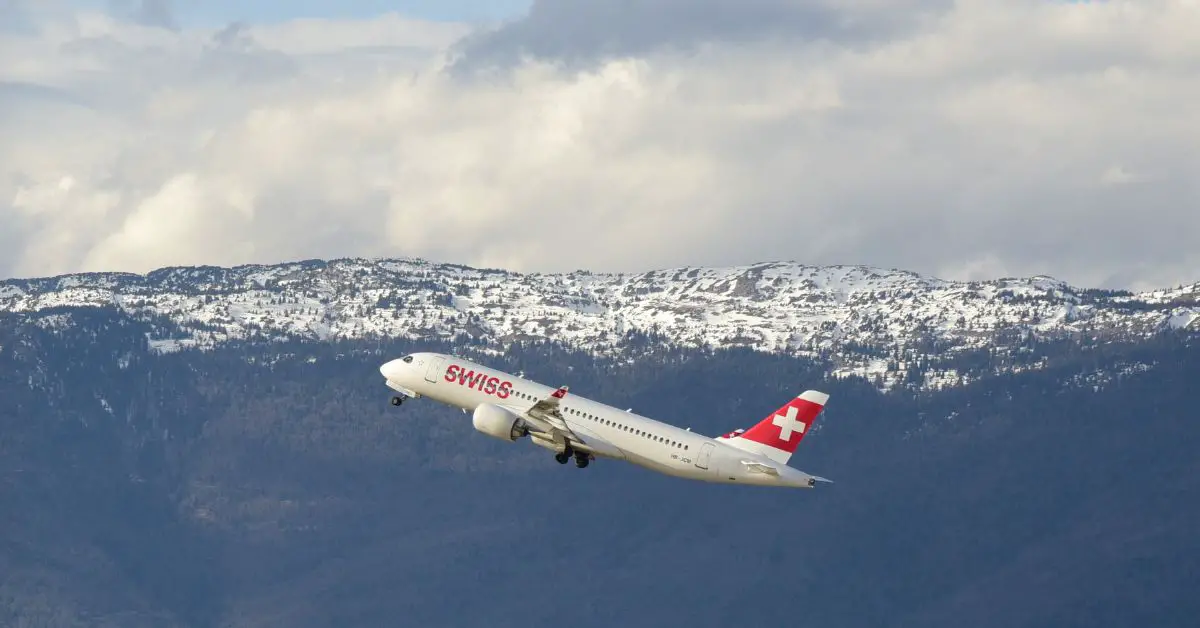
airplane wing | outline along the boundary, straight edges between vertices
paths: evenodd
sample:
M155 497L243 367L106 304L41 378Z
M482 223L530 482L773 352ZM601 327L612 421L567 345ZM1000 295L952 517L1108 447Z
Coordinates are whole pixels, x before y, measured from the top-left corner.
M527 416L549 425L552 429L558 430L569 436L573 434L563 417L559 408L560 402L568 391L568 386L561 386L549 396L538 401L531 407L524 412Z
M593 434L582 434L572 429L565 420L560 409L560 403L568 391L568 386L561 386L550 395L538 401L524 411L524 417L544 434L543 438L561 446L569 444L572 448L607 457L620 458L624 457L623 452L613 445Z
M561 386L547 397L539 400L529 407L521 410L522 415L534 430L532 434L538 440L549 441L560 449L581 439L572 431L563 417L559 406L562 399L567 394L568 386Z

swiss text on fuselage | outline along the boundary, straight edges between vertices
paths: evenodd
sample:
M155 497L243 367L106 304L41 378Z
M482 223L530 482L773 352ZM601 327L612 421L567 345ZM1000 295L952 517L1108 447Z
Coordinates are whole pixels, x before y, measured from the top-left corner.
M466 369L453 363L447 370L444 379L449 382L454 382L472 389L503 399L509 397L511 393L512 383L494 376L489 376L485 373Z

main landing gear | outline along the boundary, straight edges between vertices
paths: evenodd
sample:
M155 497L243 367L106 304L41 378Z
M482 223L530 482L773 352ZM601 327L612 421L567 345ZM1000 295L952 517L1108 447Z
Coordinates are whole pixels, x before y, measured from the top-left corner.
M585 452L576 451L568 447L565 451L555 454L555 460L560 464L566 464L574 456L577 468L584 468L588 466L591 456Z
M403 402L406 397L401 395L391 397L391 405L396 406L400 406Z

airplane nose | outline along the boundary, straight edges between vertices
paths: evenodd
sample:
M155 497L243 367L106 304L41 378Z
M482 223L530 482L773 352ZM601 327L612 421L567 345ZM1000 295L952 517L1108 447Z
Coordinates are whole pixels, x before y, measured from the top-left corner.
M383 364L379 368L379 370L384 377L389 380L394 379L401 363L401 360L396 359Z

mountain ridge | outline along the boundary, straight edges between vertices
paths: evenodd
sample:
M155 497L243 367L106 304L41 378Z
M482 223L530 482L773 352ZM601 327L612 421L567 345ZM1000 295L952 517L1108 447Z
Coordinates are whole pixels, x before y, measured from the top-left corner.
M963 368L963 357L978 353L1005 357L1001 370L1040 367L1019 359L1029 343L1062 341L1090 347L1114 340L1137 341L1167 331L1200 332L1200 283L1139 293L1081 288L1045 275L966 282L941 279L905 270L846 265L820 266L782 261L723 267L681 267L633 273L521 273L402 257L317 259L271 264L166 267L146 273L78 273L46 278L0 280L0 312L40 315L46 325L55 325L52 313L63 307L108 307L153 325L147 341L158 352L211 347L230 341L385 339L391 338L469 340L498 351L514 342L549 340L603 355L619 355L643 335L680 347L741 348L809 357L828 362L831 376L872 378L882 390L899 384L927 390L966 383L989 374L983 367Z
M1075 338L1023 344L1017 332L981 335L988 347L956 351L954 343L910 346L917 358L979 376L965 385L914 394L908 382L885 393L858 377L828 378L834 365L785 352L674 347L653 333L629 332L610 356L550 343L487 337L498 320L563 311L544 299L571 299L571 290L513 283L498 272L479 280L435 270L394 274L347 262L320 276L321 264L256 277L274 288L247 293L221 269L170 271L139 288L126 278L109 288L33 284L28 309L0 316L0 505L0 537L0 625L211 627L393 625L398 616L423 625L577 626L787 624L802 606L807 620L833 626L1190 626L1199 609L1190 584L1200 560L1194 381L1200 380L1200 335L1169 328L1122 343L1083 328ZM393 408L377 371L380 361L421 348L459 354L708 435L752 424L803 387L819 387L832 397L796 464L838 483L801 496L684 482L621 464L563 468L543 450L485 438L454 408L422 401ZM350 318L357 302L390 297L400 325L451 313L476 323L484 335L451 341L436 335L364 340L259 334L162 350L150 340L188 339L205 330L179 313L243 312L231 323L206 323L223 334L295 296ZM633 314L659 311L654 302L752 312L784 303L788 316L844 306L834 293L791 293L813 299L790 307L767 291L733 297L739 273L725 274L733 283L691 298L670 275L609 288L644 292L616 303ZM504 299L526 288L537 297L508 310L476 304L459 313L437 300ZM554 605L530 603L528 582L544 582ZM358 272L376 274L384 293L359 291ZM846 359L877 348L843 344L828 359ZM923 300L881 303L906 317ZM1176 308L1124 309L1160 318Z

